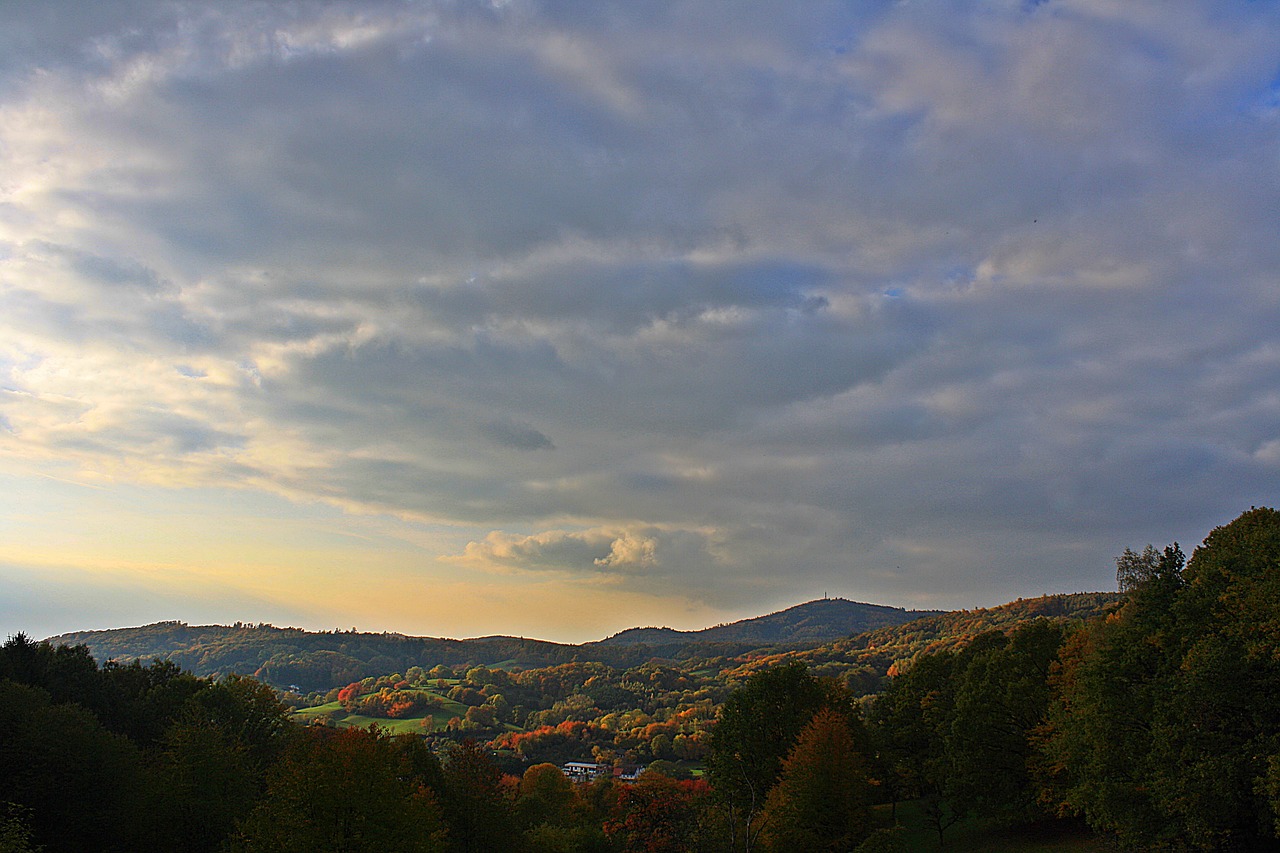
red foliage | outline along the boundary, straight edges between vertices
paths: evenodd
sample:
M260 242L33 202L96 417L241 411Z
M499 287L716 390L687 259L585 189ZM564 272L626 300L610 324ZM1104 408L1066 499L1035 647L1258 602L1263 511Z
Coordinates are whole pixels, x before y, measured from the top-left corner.
M350 688L340 691L339 697L347 711L367 716L396 719L417 716L440 706L440 700L432 695L416 691L398 691L385 686L378 692L363 697L356 695L343 699L343 694L347 693Z
M362 686L360 682L352 682L346 687L340 690L337 697L339 702L345 703L353 701L361 695L362 691Z
M572 741L580 741L590 743L613 743L613 733L595 724L578 721L566 721L554 726L541 726L528 732L510 732L499 735L490 744L493 749L511 749L526 757L539 754L548 747Z
M648 853L678 853L689 849L691 837L696 828L695 801L700 797L709 796L710 788L703 780L675 781L663 776L645 775L638 784L624 787L620 792L612 813L604 825L605 832L612 839L620 840L627 850L644 851Z

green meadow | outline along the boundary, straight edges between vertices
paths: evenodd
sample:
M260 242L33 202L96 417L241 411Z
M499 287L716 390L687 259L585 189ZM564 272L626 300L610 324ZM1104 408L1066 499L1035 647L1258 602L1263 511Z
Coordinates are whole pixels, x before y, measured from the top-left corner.
M443 730L451 718L464 716L468 707L431 690L420 689L411 691L439 698L442 704L432 709L430 714L396 719L368 716L356 713L347 712L338 700L294 711L293 718L302 725L316 724L324 721L338 728L365 728L376 726L383 731L395 734L415 733L419 734ZM430 717L430 726L425 724Z

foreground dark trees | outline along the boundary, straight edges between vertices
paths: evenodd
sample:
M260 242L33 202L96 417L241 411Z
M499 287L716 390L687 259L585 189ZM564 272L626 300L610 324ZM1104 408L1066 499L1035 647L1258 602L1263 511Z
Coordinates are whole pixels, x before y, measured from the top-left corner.
M439 764L415 754L414 743L361 729L334 731L316 728L294 742L283 760L271 771L265 795L240 826L230 849L247 853L289 853L309 851L405 851L409 853L443 853L446 830L435 792L429 784L440 781Z
M271 689L251 679L202 680L166 663L97 666L84 648L54 648L19 635L0 646L0 851L352 851L799 851L896 849L903 837L885 831L898 801L918 801L942 844L962 819L1009 827L1074 814L1129 849L1250 851L1277 849L1280 830L1280 627L1280 512L1257 508L1211 533L1187 561L1178 546L1124 553L1117 564L1125 601L1104 617L1073 626L1041 619L971 637L966 644L900 662L880 695L856 701L842 681L815 677L802 662L785 663L752 674L723 702L706 746L707 779L679 781L650 772L635 784L572 785L553 764L533 765L519 778L501 772L489 745L452 743L436 755L422 738L367 730L299 729ZM475 671L475 681L514 692L506 673ZM653 756L669 748L655 728ZM582 688L608 692L589 678ZM671 675L655 664L656 680Z
M870 713L883 789L894 799L920 797L939 837L966 815L1014 825L1049 816L1076 815L1131 849L1273 851L1280 831L1280 681L1280 512L1257 508L1211 533L1187 562L1178 546L1124 553L1118 561L1118 581L1130 593L1122 607L1071 632L1045 622L1031 622L1009 634L981 634L960 651L920 657L873 702Z
M28 816L31 835L51 851L65 850L126 849L140 845L147 837L143 827L121 821L118 815L146 815L148 802L142 758L138 749L126 739L105 729L91 713L77 705L55 705L44 690L10 682L0 682L0 802L16 805Z
M1090 823L1131 843L1209 850L1275 850L1280 806L1280 704L1276 700L1280 686L1280 512L1256 508L1210 534L1185 566L1176 544L1160 554L1148 554L1126 605L1109 620L1092 624L1072 638L1063 652L1063 665L1054 680L1057 694L1044 748L1053 763L1052 788L1060 808L1082 812Z
M98 667L84 649L53 648L17 635L0 648L0 849L6 853L164 850L287 853L388 851L540 851L725 850L715 839L720 827L707 785L655 777L627 787L608 781L573 787L553 765L531 767L524 781L502 774L487 748L470 740L450 747L438 758L418 736L392 736L375 730L296 727L271 689L251 679L199 680L167 664Z

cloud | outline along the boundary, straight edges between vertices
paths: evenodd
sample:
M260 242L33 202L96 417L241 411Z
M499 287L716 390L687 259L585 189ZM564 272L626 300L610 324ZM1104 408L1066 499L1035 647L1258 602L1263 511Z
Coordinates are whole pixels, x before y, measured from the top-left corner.
M641 568L651 567L657 564L657 544L653 538L624 534L624 537L614 539L610 544L610 551L608 555L593 561L595 565L602 567L610 567L633 566Z
M1094 584L1125 545L1197 536L1244 506L1274 502L1280 397L1275 78L1280 21L1274 8L1043 3L801 5L759 16L730 3L121 4L67 16L18 7L0 38L0 385L5 458L110 480L246 488L449 528L447 566L601 579L632 589L669 590L682 582L720 606L820 592L954 605Z
M584 579L601 579L649 592L670 592L677 577L683 577L696 587L703 587L712 579L706 575L725 569L720 560L721 534L714 531L643 525L627 528L595 528L575 531L552 530L526 535L492 531L482 539L468 542L461 553L442 557L448 562L492 571L553 572Z

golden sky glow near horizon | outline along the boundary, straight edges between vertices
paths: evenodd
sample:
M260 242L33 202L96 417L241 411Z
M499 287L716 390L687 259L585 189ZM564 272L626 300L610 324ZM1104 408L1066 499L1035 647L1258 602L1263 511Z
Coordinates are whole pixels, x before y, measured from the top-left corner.
M1280 475L1280 6L1099 0L754 5L708 2L136 2L12 2L0 6L0 517L0 631L46 634L158 621L253 622L461 637L500 633L582 642L642 624L695 629L829 595L913 608L978 607L1045 593L1112 588L1117 553L1177 539L1187 547L1249 506L1276 504Z
M600 639L632 625L627 620L678 622L691 629L715 623L722 614L673 598L635 594L610 583L576 581L570 591L563 580L539 579L532 583L502 570L468 571L425 557L424 544L432 541L429 531L379 516L354 516L333 510L233 492L192 494L144 487L117 488L35 480L16 490L30 510L9 515L0 581L18 591L0 611L11 633L24 629L24 598L42 597L53 603L40 635L153 622L160 611L187 622L262 622L313 629L347 628L456 637L512 633L511 625L520 625L525 636L577 643Z

